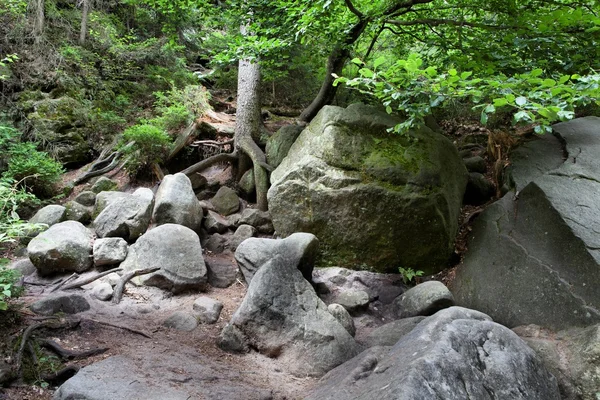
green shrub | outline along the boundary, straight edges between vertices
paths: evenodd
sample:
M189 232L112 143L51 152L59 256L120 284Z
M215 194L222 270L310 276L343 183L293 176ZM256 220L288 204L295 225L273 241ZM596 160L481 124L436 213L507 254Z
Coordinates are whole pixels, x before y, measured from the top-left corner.
M132 126L123 132L123 138L120 147L124 154L129 158L126 167L130 174L135 175L144 168L155 162L160 163L168 154L169 147L171 143L171 139L165 131L153 125L145 124ZM134 144L127 146L127 144L131 142Z
M8 310L8 302L10 298L15 298L21 295L23 290L23 286L16 286L17 281L19 280L20 276L19 272L8 268L4 265L9 261L6 259L0 259L0 311Z

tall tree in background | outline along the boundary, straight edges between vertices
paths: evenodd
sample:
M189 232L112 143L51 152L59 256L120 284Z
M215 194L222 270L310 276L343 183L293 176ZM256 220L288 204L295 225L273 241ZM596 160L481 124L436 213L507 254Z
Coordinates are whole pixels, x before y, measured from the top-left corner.
M33 0L34 19L34 23L33 32L34 42L37 44L41 42L43 35L45 20L45 0Z
M81 22L79 41L79 44L83 46L85 44L87 32L87 27L88 17L90 9L90 2L93 0L81 0L82 15Z

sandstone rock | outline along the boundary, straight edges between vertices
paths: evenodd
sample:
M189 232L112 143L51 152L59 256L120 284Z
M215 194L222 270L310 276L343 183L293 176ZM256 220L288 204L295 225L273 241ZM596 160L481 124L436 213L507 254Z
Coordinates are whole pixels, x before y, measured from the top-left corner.
M29 244L27 248L29 257L31 261L37 269L40 275L48 275L63 271L83 272L91 267L92 263L91 252L92 254L92 243L93 237L91 231L78 222L72 221L65 221L52 226L46 231L34 238Z
M207 281L207 272L198 235L192 230L181 225L173 224L163 224L149 231L140 237L137 242L129 247L127 257L121 265L124 271L156 267L160 267L159 271L139 277L139 281L144 285L155 286L171 291L175 293L187 290L196 290L203 289Z
M433 314L442 309L450 307L454 305L454 299L452 294L444 284L438 281L429 281L420 284L406 291L394 301L398 314L399 318L405 318L419 316L428 316Z
M390 135L386 130L398 124L400 120L370 106L355 104L345 109L326 105L300 135L281 164L271 175L271 186L268 192L269 207L275 229L282 237L301 231L315 234L329 251L324 254L324 261L359 268L365 265L380 271L396 272L398 265L433 273L443 268L454 249L454 240L458 227L457 222L467 178L467 171L454 146L448 139L426 128L411 132L407 135Z
M102 238L95 240L93 248L94 265L99 266L117 264L125 260L127 254L128 244L123 238Z
M198 230L201 226L203 215L203 211L195 195L189 178L184 173L178 173L173 175L166 175L162 181L156 194L154 208L152 216L156 225L161 225L167 223L179 224L187 227L193 230Z
M316 295L309 282L305 280L294 263L289 263L286 258L278 256L273 258L258 270L249 285L247 293L242 303L220 335L218 344L222 348L229 351L247 350L251 346L264 354L281 359L291 373L302 376L319 376L358 353L358 346L350 335L328 311L326 306Z
M392 347L373 347L328 373L314 391L305 398L309 400L328 400L373 399L383 400L412 399L467 399L490 400L494 399L559 400L560 396L556 380L544 367L533 351L515 334L508 329L491 321L485 314L457 307L452 307L441 311L419 323L415 328Z
M140 188L132 194L117 192L102 192L97 195L96 203L94 213L95 217L93 225L98 237L121 237L132 243L147 230L151 218L153 206L153 194L151 190L146 188Z
M54 294L56 295L51 295L34 302L30 307L34 313L47 316L61 312L67 314L76 314L90 309L90 306L88 302L83 296L76 294Z
M310 282L312 281L312 272L319 248L319 244L318 240L314 235L305 233L296 233L285 239L275 239L249 238L240 244L235 252L235 258L242 272L247 283L249 283L258 269L272 258L278 254L301 271L303 276Z
M239 198L233 189L225 186L222 186L211 200L212 204L218 213L222 215L227 216L236 212L239 210Z
M223 305L222 303L218 301L208 297L200 297L194 301L193 305L193 309L197 316L199 323L210 324L216 323L219 318Z

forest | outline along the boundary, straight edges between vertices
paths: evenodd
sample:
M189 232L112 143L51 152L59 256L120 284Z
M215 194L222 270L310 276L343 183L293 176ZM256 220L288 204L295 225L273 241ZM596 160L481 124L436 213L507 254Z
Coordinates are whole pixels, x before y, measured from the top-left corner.
M467 129L490 133L492 168L506 169L508 148L526 135L551 135L553 124L600 114L600 0L93 0L0 0L0 310L7 310L22 293L17 272L7 267L22 239L41 226L28 220L40 207L66 200L79 185L108 172L121 170L133 185L152 186L178 171L190 176L222 163L232 166L235 183L250 179L253 193L248 198L261 212L270 209L267 195L274 166L268 163L265 147L268 139L284 124L307 126L326 105L346 106L358 102L376 106L401 119L388 133L411 141L411 132L425 126L451 137L456 132ZM229 126L207 125L229 115Z

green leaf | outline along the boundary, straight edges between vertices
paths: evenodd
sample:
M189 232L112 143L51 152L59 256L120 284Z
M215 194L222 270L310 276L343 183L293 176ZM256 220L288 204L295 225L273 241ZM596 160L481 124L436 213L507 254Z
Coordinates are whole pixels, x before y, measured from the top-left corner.
M487 113L494 113L496 110L494 105L490 104L489 104L485 107L484 112Z
M537 77L543 74L543 70L541 69L533 69L535 70L531 71L529 75L532 77Z
M500 107L504 106L508 104L508 100L505 98L496 98L498 99L494 99L493 102L494 106L499 107Z
M449 71L448 69L448 73L450 76L454 76L457 75L457 70L455 69L450 69Z
M482 125L486 125L488 121L488 116L484 109L481 113L480 121Z
M425 69L425 73L430 77L435 77L437 74L437 69L434 67L431 66Z
M392 109L391 106L387 105L389 106L386 106L386 111L389 115L390 114L392 113Z
M461 72L460 78L461 76L461 79L465 80L470 77L473 73L470 71L466 71L462 73Z
M553 79L544 79L542 83L542 86L547 87L554 87L556 85L556 81Z
M516 104L521 107L525 105L527 102L527 98L523 97L524 96L520 96L516 98L515 101Z
M377 69L378 67L386 62L386 57L383 57L383 56L374 60L373 65L374 69Z
M443 103L443 102L445 99L445 97L441 95L440 95L435 98L435 99L430 102L430 106L432 107L436 107Z
M351 63L358 65L362 65L363 63L359 58L355 58L351 60Z

